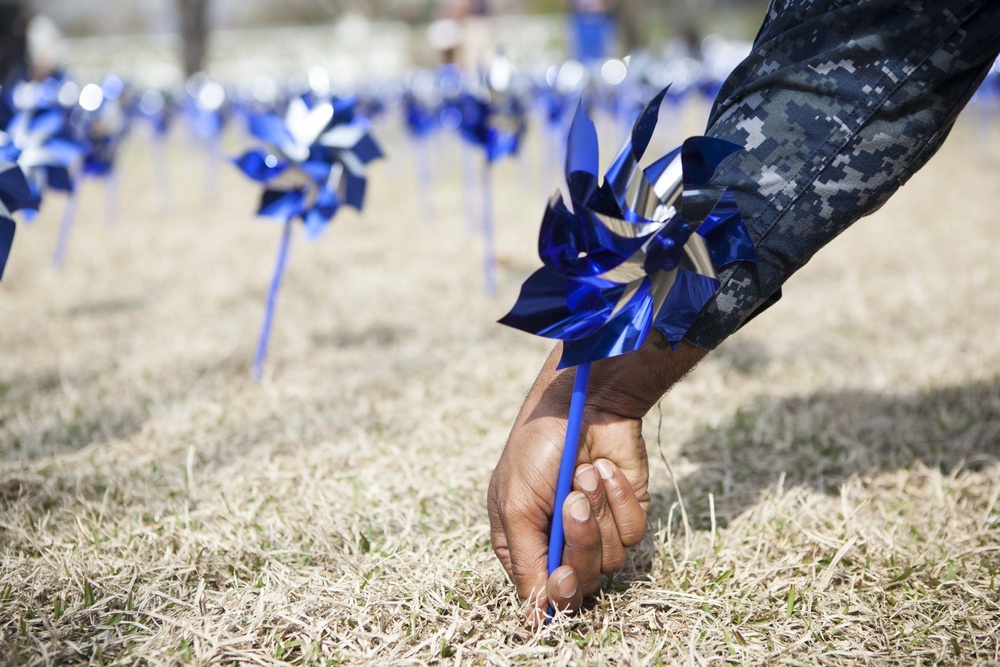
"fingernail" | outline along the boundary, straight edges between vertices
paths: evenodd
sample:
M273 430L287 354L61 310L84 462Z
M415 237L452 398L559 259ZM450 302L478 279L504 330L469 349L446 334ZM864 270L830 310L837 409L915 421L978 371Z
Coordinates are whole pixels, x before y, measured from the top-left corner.
M609 461L601 459L594 463L594 465L598 470L601 476L605 480L610 480L613 476L613 469Z
M588 520L590 516L590 507L589 500L581 494L575 498L570 507L570 513L573 518L581 522Z
M582 469L577 475L577 481L579 486L585 493L590 494L596 491L598 486L598 478L597 474L592 466L588 466Z
M571 598L575 593L577 589L577 585L576 578L572 572L567 572L557 581L556 586L558 593L564 598Z

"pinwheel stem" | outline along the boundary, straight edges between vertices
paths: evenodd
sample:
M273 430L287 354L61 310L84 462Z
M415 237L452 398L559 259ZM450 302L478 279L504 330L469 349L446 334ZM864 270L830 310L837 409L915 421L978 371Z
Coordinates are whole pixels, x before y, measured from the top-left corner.
M167 162L166 141L164 137L158 135L153 128L151 140L152 149L151 154L153 166L154 179L157 184L157 188L159 192L161 209L162 213L166 214L170 211L171 191Z
M104 179L105 185L106 223L108 227L116 227L119 221L119 191L116 171L112 171Z
M483 167L483 219L482 226L484 250L484 283L486 294L493 297L497 292L496 282L496 261L494 231L492 178L491 165L487 160Z
M267 300L264 319L253 367L253 378L258 381L262 378L264 364L266 359L277 298L287 262L291 237L292 222L290 218L284 224L282 236L276 265Z
M207 140L205 191L204 194L206 202L210 203L214 203L218 194L218 181L221 159L221 138L216 134Z
M431 152L429 148L430 139L426 137L419 137L412 140L417 175L418 193L424 218L428 221L433 221L434 215L434 210L432 198L432 183Z
M561 564L565 539L562 511L564 502L571 490L576 464L580 434L591 364L583 363L576 367L565 440L559 470L548 550L547 569L550 576Z
M57 270L61 270L64 264L68 246L69 238L72 228L75 215L75 193L71 192L67 194L64 211L58 234L52 261L53 267Z
M472 149L462 141L461 152L461 158L462 172L464 183L464 198L466 217L466 228L469 233L475 233L478 225L476 223L477 218L475 207L475 184L474 163L472 159Z

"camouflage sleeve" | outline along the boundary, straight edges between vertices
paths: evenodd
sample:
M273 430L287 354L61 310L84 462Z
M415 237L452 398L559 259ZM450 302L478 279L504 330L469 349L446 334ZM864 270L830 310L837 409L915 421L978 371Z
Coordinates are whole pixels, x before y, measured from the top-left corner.
M961 111L985 76L1000 49L1000 2L993 0L773 0L749 57L734 71L721 90L711 114L707 134L733 142L746 148L722 165L717 179L732 188L763 262L759 265L734 264L720 274L721 288L696 319L684 340L703 349L712 349L752 317L779 298L782 283L809 260L812 255L858 219L876 210L938 150Z

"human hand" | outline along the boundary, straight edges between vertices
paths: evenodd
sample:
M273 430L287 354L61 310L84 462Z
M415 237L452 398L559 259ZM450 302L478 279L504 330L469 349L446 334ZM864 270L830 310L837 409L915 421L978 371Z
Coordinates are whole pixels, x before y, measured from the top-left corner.
M556 481L565 435L573 377L573 370L556 371L561 348L554 349L524 402L490 482L488 501L493 549L526 605L526 613L537 621L551 603L554 608L569 611L579 609L584 598L599 590L601 573L613 572L624 566L627 548L640 542L646 532L646 515L649 505L647 452L641 432L641 418L671 384L706 353L686 345L672 353L649 343L635 353L593 363L573 487L562 509L566 537L561 566L547 576L548 535L554 502Z

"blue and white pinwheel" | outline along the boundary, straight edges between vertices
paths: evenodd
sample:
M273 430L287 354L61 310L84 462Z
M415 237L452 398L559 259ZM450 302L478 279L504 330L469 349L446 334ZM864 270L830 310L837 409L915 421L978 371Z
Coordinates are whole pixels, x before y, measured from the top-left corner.
M290 100L284 119L273 113L250 116L250 132L265 144L267 148L250 150L233 162L250 178L266 185L257 215L280 219L284 225L277 263L268 297L264 321L254 364L254 375L258 380L263 372L278 291L286 265L293 221L300 218L304 223L307 238L315 238L326 228L341 205L345 204L361 211L366 189L365 166L384 154L370 134L369 120L355 114L354 98L319 102L310 108L301 97Z
M74 182L71 170L84 154L84 146L70 135L65 112L58 108L34 111L20 111L13 116L5 132L0 132L0 159L17 163L27 179L33 197L40 200L46 188L68 192L73 192Z
M541 226L539 252L544 266L528 278L513 309L500 322L517 329L564 341L560 368L577 366L556 499L548 557L549 573L560 565L563 548L562 506L572 485L590 362L639 350L653 329L660 330L674 347L718 289L717 272L731 262L760 262L731 192L710 182L720 162L740 148L727 142L705 137L695 137L642 170L638 164L651 140L665 89L645 107L632 129L631 135L609 169L602 184L598 182L598 144L595 126L579 108L570 129L565 172L573 210L568 209L558 193L550 201Z
M42 107L17 112L12 118L5 132L0 132L0 161L14 162L18 165L26 178L31 196L37 204L25 208L25 220L31 222L47 188L65 192L67 196L54 260L57 267L61 264L66 239L74 214L73 195L75 188L73 170L86 152L86 144L74 138L69 126L67 113L59 107Z
M324 230L343 203L361 211L366 188L365 165L384 155L370 134L370 122L365 118L354 114L354 99L324 101L310 108L300 97L290 100L284 119L273 113L251 115L249 126L251 134L265 144L265 148L249 150L234 162L250 178L266 185L257 215L284 220L303 219L308 238L315 238Z
M464 141L483 150L485 159L482 170L482 230L484 242L484 285L487 295L492 296L496 293L496 259L494 233L492 180L491 173L492 166L503 157L517 154L527 127L525 107L516 96L499 97L498 103L464 91L449 102L445 112L460 118L458 129Z
M16 163L0 160L0 280L2 278L9 255L15 232L15 224L12 217L13 212L23 209L36 209L39 201L31 194L28 183L23 173Z

